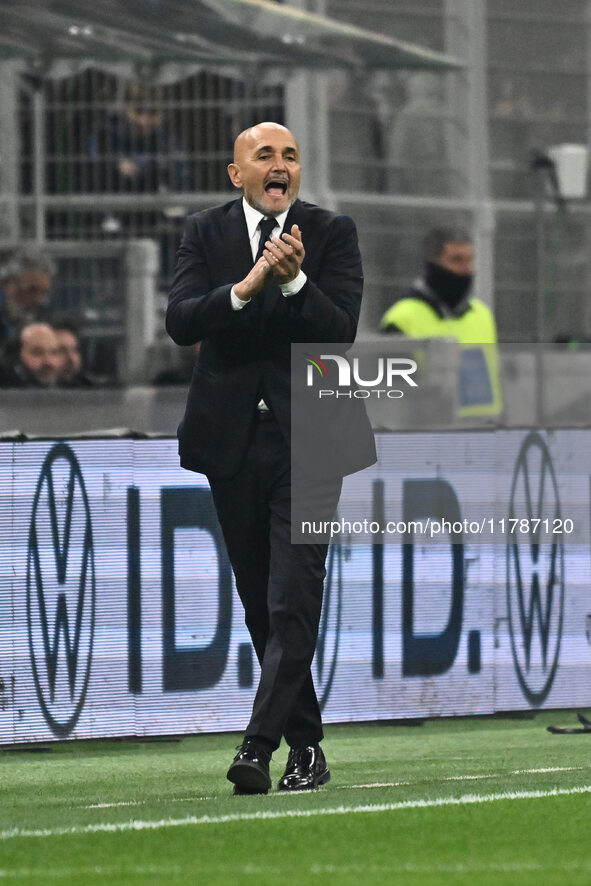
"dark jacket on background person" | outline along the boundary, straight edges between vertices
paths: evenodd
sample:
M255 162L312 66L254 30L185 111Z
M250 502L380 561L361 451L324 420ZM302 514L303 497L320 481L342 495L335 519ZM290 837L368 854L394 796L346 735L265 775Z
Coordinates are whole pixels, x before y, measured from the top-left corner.
M190 161L185 150L163 119L152 129L143 131L123 115L111 115L102 128L90 138L88 148L91 160L98 164L98 175L95 180L99 191L146 193L188 191L193 189L194 184ZM119 170L119 163L126 160L135 165L135 174L126 176Z

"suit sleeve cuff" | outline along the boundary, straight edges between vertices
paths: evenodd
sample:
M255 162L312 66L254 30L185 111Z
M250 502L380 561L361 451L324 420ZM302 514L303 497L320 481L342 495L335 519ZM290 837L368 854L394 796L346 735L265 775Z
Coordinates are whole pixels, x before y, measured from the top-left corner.
M241 310L252 300L250 299L246 301L239 298L235 295L234 288L233 286L230 292L232 309L235 311Z
M307 281L307 276L301 269L294 280L280 286L283 296L288 297L292 296L299 292L303 288Z

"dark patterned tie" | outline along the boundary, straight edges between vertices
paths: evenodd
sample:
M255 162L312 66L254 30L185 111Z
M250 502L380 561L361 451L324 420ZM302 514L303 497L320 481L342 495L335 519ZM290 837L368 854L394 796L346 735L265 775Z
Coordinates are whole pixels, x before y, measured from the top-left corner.
M277 223L275 218L263 218L259 223L258 227L260 230L260 238L257 253L255 259L255 265L262 255L266 241L270 238L272 230L276 227Z

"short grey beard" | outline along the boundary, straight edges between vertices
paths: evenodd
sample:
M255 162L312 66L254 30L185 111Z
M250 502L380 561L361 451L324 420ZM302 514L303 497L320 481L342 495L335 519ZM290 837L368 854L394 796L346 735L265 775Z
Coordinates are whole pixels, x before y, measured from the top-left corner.
M277 217L287 210L282 210L278 212L273 212L266 209L260 204L256 203L252 203L247 200L250 206L261 213L266 217ZM297 198L293 198L288 204L287 211L292 207L294 203Z

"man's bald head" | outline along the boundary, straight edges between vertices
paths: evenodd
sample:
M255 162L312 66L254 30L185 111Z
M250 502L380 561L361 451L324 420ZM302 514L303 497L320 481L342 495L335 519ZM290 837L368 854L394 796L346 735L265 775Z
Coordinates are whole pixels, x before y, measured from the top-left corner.
M283 134L291 139L299 153L299 147L291 131L281 124L270 121L265 121L243 130L236 138L234 145L234 163L238 161L244 156L244 152L253 146L259 139L265 140L265 134L271 136L278 133Z
M33 322L23 327L20 336L20 350L19 355L20 361L40 386L50 386L57 382L61 364L61 356L59 352L59 346L56 334L49 324Z
M272 122L263 122L243 131L236 139L234 147L234 160L228 167L229 176L235 187L241 188L248 203L265 215L276 217L288 209L296 198L299 191L301 173L299 147L292 133L285 126Z

